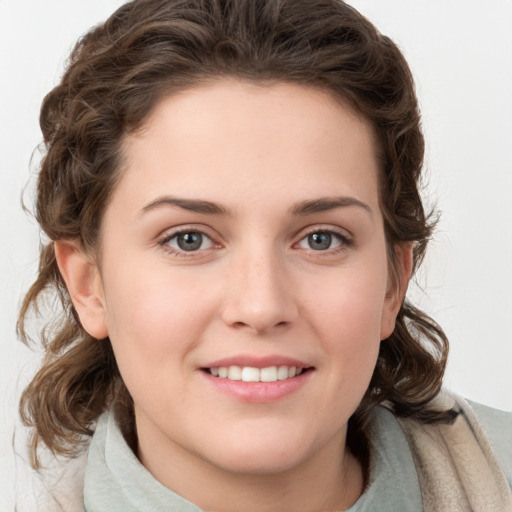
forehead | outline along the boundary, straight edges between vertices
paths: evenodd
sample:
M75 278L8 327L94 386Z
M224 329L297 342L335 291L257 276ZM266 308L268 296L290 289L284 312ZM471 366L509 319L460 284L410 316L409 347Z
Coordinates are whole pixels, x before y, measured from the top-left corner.
M256 84L230 80L220 80L164 97L157 104L141 129L125 138L123 144L124 163L121 180L115 195L124 193L147 200L163 191L189 196L215 195L218 202L280 190L282 201L301 199L292 195L332 195L333 191L355 195L366 202L377 198L377 164L375 139L371 125L346 104L324 90L292 84Z
M262 132L260 128L267 123L266 129L270 131L274 127L276 131L285 126L288 130L300 131L301 137L309 137L313 140L320 136L325 136L327 131L349 125L354 136L360 138L370 136L374 145L376 139L371 123L344 99L325 88L283 82L245 81L234 78L206 80L200 85L165 95L158 101L139 130L125 139L125 148L145 135L150 135L164 128L169 131L179 132L184 137L191 135L193 139L201 131L211 131L230 136L229 129L234 129L234 135L238 134L240 128L257 128L251 133L253 137Z

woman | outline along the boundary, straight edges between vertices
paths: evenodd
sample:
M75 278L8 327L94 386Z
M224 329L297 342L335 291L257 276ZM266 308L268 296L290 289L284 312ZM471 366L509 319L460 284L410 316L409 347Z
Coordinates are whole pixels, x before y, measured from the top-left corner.
M26 298L20 316L21 335L28 310L50 289L58 292L63 308L60 326L47 334L45 363L22 397L21 410L26 424L35 427L34 454L40 441L57 454L74 455L91 435L84 487L85 510L422 510L508 510L512 507L505 439L487 439L479 423L510 430L511 416L482 410L480 419L459 397L440 395L448 345L442 329L404 298L408 281L420 263L433 227L424 211L418 191L423 154L423 140L410 70L396 46L353 9L340 1L202 1L136 0L120 8L106 23L92 30L76 46L62 81L44 100L40 121L48 150L39 174L37 219L50 241L42 248L39 276Z

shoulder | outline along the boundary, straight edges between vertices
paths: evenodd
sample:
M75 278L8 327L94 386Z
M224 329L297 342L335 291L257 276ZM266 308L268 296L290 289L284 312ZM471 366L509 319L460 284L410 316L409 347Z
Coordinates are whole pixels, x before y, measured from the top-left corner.
M424 423L412 418L397 418L403 429L410 446L422 486L422 496L425 503L432 505L432 510L456 510L459 503L466 503L469 511L471 504L478 504L477 510L504 510L501 505L506 504L512 511L512 495L510 491L512 484L512 419L511 414L476 404L470 404L461 397L444 389L426 406L434 412L453 410L459 414L449 423ZM442 503L443 507L435 508Z
M503 411L489 407L485 405L473 402L468 400L469 404L475 413L479 422L506 477L510 486L512 487L512 412Z

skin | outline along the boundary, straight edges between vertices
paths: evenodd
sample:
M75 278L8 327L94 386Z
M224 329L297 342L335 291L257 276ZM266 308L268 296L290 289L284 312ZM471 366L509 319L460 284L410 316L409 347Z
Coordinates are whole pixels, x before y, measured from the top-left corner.
M94 337L110 337L123 379L134 400L141 462L160 482L205 509L218 511L339 510L351 506L363 492L363 468L345 447L347 422L364 396L375 366L380 342L391 334L410 271L411 247L398 248L401 287L391 279L378 192L378 168L371 125L324 91L288 84L264 86L223 79L165 98L156 106L142 130L125 138L123 174L103 217L100 258L88 256L72 241L56 242L57 259L84 328ZM219 391L202 369L214 360L241 356L289 356L304 362L311 368L303 385L283 398L255 403ZM201 247L193 252L180 250L175 230L204 233ZM197 211L197 205L171 203L168 198L216 203L218 213ZM311 247L309 233L332 233L330 246L318 250ZM304 203L324 199L324 208L304 208ZM342 203L325 205L343 196Z

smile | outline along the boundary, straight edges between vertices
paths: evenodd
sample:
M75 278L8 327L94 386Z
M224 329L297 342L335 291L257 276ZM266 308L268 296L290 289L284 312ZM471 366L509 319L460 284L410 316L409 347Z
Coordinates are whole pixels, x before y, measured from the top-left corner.
M215 361L200 368L202 374L206 378L206 382L215 389L228 396L242 402L263 404L275 402L291 396L307 385L313 377L316 368L301 361L289 357L272 355L265 357L256 357L241 354L237 356Z
M305 369L292 366L280 365L282 366L271 366L263 368L259 368L247 366L242 367L235 365L230 366L223 366L206 369L212 376L233 381L254 382L273 382L286 380L300 375Z

